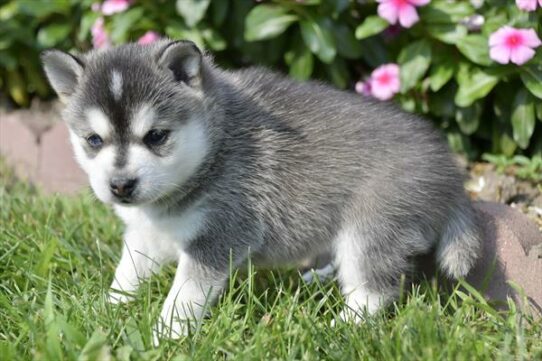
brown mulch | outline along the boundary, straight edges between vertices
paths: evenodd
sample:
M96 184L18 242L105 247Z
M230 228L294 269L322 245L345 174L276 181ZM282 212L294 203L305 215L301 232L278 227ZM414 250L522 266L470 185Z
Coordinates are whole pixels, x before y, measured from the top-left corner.
M504 172L498 172L493 164L489 163L470 163L467 167L471 179L467 182L466 187L473 199L496 202L507 204L525 214L535 222L542 233L542 185L531 181L518 178L514 173L514 168L508 169Z

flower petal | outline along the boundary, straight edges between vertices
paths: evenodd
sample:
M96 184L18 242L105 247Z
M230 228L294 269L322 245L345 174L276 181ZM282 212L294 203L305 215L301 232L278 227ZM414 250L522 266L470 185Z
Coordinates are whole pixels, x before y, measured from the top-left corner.
M510 58L512 62L518 65L522 65L528 61L535 55L535 51L529 47L525 46L519 46L510 50Z
M415 7L411 5L408 4L403 6L399 9L399 21L402 27L409 28L419 20L419 18Z
M376 98L380 100L388 100L392 98L394 94L388 87L378 85L375 81L375 83L371 85L372 91L372 95Z
M520 29L521 34L524 41L524 45L529 46L527 47L535 48L541 45L542 45L541 41L537 35L534 29Z
M147 31L145 34L138 39L138 43L143 45L152 43L160 39L160 35L156 32L152 31Z
M537 0L516 0L516 4L519 9L526 11L532 11L536 10L537 4ZM542 0L540 0L538 1L542 1Z
M516 31L515 30L515 29L509 26L503 26L489 36L489 45L490 47L503 44L506 42L506 38Z
M355 90L356 92L365 96L370 96L372 95L371 90L371 79L366 80L368 81L358 81L355 85Z
M507 47L503 45L496 45L498 46L491 47L490 50L489 55L491 59L501 64L504 64L509 63L510 59L510 49Z
M380 66L373 71L371 75L370 82L371 92L374 97L381 100L387 100L393 97L393 95L399 91L400 87L400 83L399 74L400 70L398 65L393 63L385 64Z
M383 2L379 4L377 11L379 16L387 21L391 24L396 24L398 19L398 7L394 6L392 2L388 1L387 2Z
M409 3L416 6L422 6L426 5L430 3L430 0L408 0Z
M130 5L130 1L128 0L106 0L102 5L101 9L103 14L106 15L111 15L116 13L125 11Z

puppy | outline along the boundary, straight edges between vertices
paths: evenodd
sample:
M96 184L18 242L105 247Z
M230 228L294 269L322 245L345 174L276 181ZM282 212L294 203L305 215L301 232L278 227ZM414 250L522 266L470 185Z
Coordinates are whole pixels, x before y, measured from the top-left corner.
M259 67L230 72L220 69L190 41L163 41L147 45L129 44L76 56L52 49L41 55L46 75L65 106L64 114L77 160L88 175L97 198L111 205L126 225L122 255L109 294L111 302L127 302L140 283L167 262L178 261L177 271L155 332L172 337L186 334L188 321L198 321L205 315L205 306L217 299L227 280L231 266L241 265L250 257L256 265L281 265L327 252L331 252L347 306L341 318L358 320L360 314L374 312L397 297L402 276L412 274L415 257L433 252L440 269L451 278L464 277L475 263L480 249L480 237L474 211L463 189L463 177L438 132L427 122L388 103L380 103L315 82L300 83Z

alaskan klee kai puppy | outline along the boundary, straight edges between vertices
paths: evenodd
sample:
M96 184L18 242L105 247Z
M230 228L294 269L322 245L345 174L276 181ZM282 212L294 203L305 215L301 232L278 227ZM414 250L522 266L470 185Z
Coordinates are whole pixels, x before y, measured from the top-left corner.
M300 83L261 68L232 71L220 70L190 41L161 41L148 45L130 44L76 56L54 50L43 53L42 60L50 83L66 106L63 115L68 125L77 160L88 175L97 198L112 205L126 225L124 248L109 294L111 302L128 301L140 282L169 261L179 262L173 285L166 299L156 331L173 337L186 333L187 321L202 319L208 302L213 302L225 286L231 263L241 266L250 256L256 266L286 264L331 251L347 306L341 316L351 320L363 312L373 313L398 295L402 275L411 273L415 256L434 252L441 271L452 278L464 277L476 261L480 247L480 237L473 209L463 190L463 178L442 138L429 123L392 105L376 102L314 82Z

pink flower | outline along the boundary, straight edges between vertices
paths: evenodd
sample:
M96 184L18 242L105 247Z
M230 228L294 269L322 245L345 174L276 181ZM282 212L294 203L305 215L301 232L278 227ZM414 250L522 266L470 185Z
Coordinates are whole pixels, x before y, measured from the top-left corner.
M365 96L370 96L372 95L371 88L371 82L369 78L367 81L358 81L355 85L355 91L359 94L361 94Z
M101 10L104 15L110 15L121 12L125 11L130 5L131 0L105 0L101 6Z
M100 12L101 10L101 5L98 3L93 3L91 6L91 10L94 12Z
M535 11L537 7L537 1L540 7L542 7L542 0L516 0L516 4L519 9L526 11Z
M403 27L408 28L420 20L415 7L427 5L431 0L376 0L379 2L378 11L379 16L383 18L393 25L399 22Z
M138 43L141 44L149 44L159 39L160 39L160 34L156 33L158 32L151 31L147 31L145 34L138 39Z
M371 94L376 98L380 100L387 100L392 98L394 94L398 93L400 89L400 81L399 74L400 70L397 64L390 63L382 65L375 69L371 74L370 83Z
M103 17L98 17L94 23L91 28L92 42L94 48L105 48L111 46L110 42L109 37L104 26L104 21Z
M536 33L533 29L518 29L507 26L503 26L491 35L489 39L490 54L490 58L499 63L504 64L511 62L520 66L532 58L535 54L535 49L542 44Z

